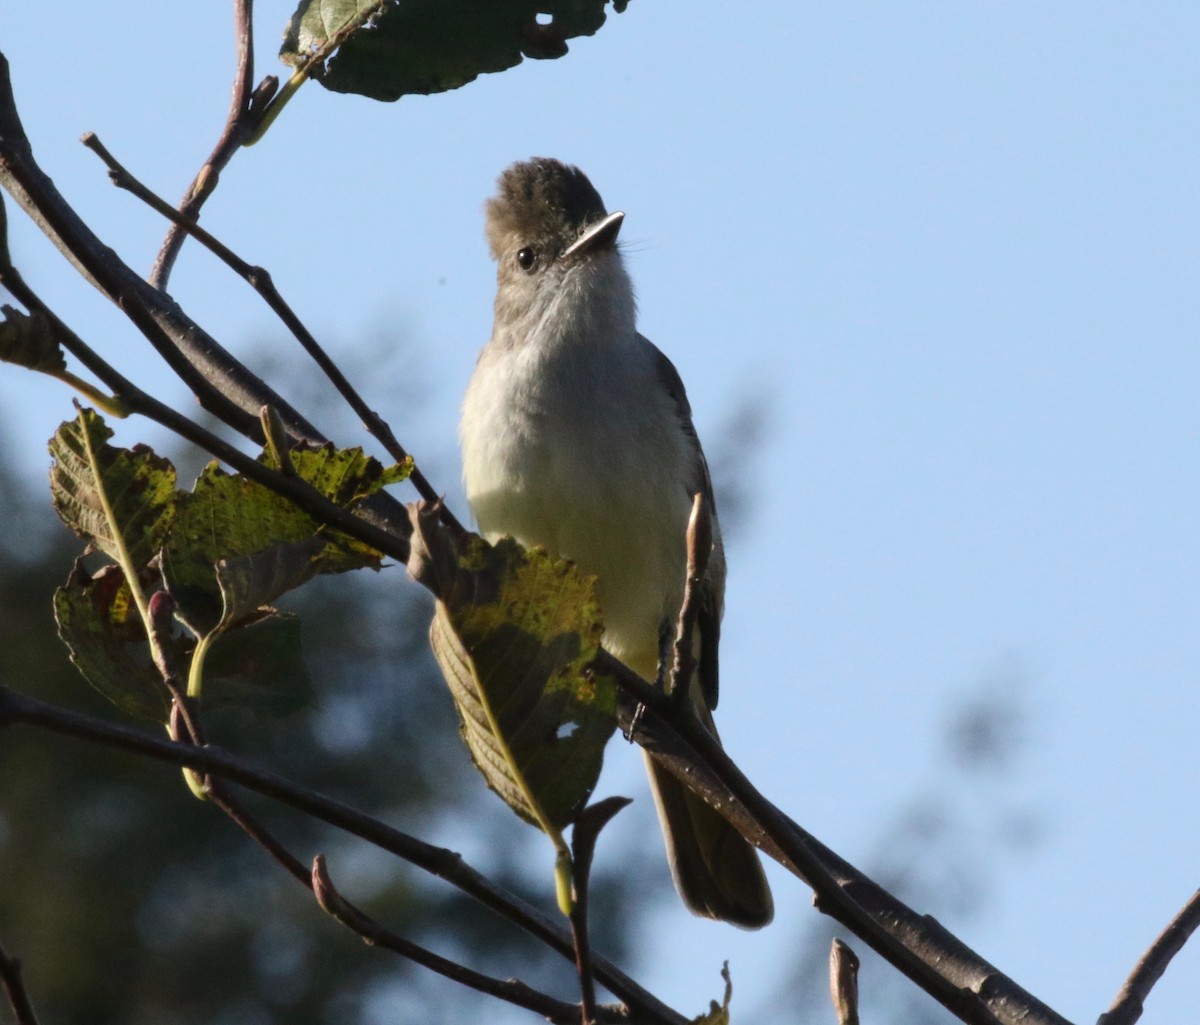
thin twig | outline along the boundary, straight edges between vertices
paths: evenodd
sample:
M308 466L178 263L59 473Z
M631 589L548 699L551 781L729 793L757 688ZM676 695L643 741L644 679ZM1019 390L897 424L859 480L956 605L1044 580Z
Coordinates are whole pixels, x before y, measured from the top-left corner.
M686 531L687 565L684 593L679 614L673 656L670 692L674 697L677 706L689 700L691 693L691 683L696 667L693 638L702 596L702 587L713 545L712 509L702 492L696 492Z
M233 795L228 785L218 776L205 774L203 795L301 885L315 896L323 909L369 944L389 949L441 975L470 988L537 1012L553 1021L573 1025L577 1008L539 992L517 980L502 982L457 964L387 929L333 892L324 867L323 856L319 856L311 872ZM164 680L174 697L170 727L171 740L199 746L203 744L198 718L194 714L193 700L180 693L169 674L163 673ZM331 909L331 904L353 913L339 914Z
M234 0L234 16L237 51L237 65L229 110L224 128L212 152L189 187L179 207L181 213L194 219L198 217L200 209L218 183L220 173L243 143L254 126L254 110L258 105L253 87L254 63L252 30L253 0ZM176 223L167 232L149 278L151 285L164 290L186 234ZM273 76L263 84L272 92L278 81Z
M591 868L600 831L614 816L631 802L625 797L611 797L586 807L578 816L572 831L572 911L570 919L576 952L576 964L580 982L582 1025L588 1025L596 1019L597 1009L592 967L589 932L589 899Z
M339 802L244 761L214 746L199 748L57 707L0 686L0 727L17 722L144 755L165 763L217 775L302 811L377 846L446 881L526 931L569 960L575 956L570 934L554 919L493 883L455 853L419 840ZM593 954L593 970L605 987L638 1013L666 1025L686 1025L686 1019L653 996L606 959Z
M832 942L830 954L830 982L831 996L839 1025L859 1025L857 976L860 965L859 959L850 947L839 939L835 938Z
M387 949L464 986L536 1012L555 1022L572 1025L578 1014L576 1006L550 997L517 980L500 981L462 966L394 933L336 894L324 868L324 858L320 855L310 871L254 816L234 797L229 788L219 777L208 775L207 798L288 873L316 897L321 908L361 938L365 943Z
M268 270L244 260L190 217L172 207L129 172L107 149L94 133L88 132L82 138L83 144L96 153L108 168L113 184L129 192L199 242L251 286L281 320L326 376L369 431L396 462L404 462L409 455L386 422L366 402L280 294ZM436 502L440 496L415 464L409 478L423 499ZM452 517L452 513L443 505L444 516Z
M579 1014L577 1007L544 994L515 979L502 981L475 971L441 956L385 927L337 894L324 868L324 857L319 855L310 871L234 797L219 778L210 775L209 799L306 889L313 893L322 909L361 938L365 943L392 951L440 975L469 988L541 1014L554 1022L572 1025Z
M23 979L21 962L17 959L9 957L1 946L0 949L0 985L4 990L15 1018L16 1025L38 1025Z
M340 894L330 878L324 856L319 854L314 860L311 873L311 887L321 907L333 918L359 935L365 943L395 952L463 985L533 1011L560 1025L575 1025L579 1015L578 1006L551 997L535 990L517 979L499 980L453 962L408 940L385 928ZM628 1016L620 1009L615 1009L615 1013L606 1020L622 1021Z
M1098 1019L1098 1025L1133 1025L1142 1015L1145 1000L1172 960L1200 925L1200 890L1197 890L1144 954L1126 981L1110 1009Z

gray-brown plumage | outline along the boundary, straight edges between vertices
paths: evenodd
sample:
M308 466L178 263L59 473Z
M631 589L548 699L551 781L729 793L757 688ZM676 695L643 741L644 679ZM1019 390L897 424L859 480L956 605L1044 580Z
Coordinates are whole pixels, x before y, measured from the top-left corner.
M506 169L487 208L487 238L498 265L493 336L479 358L464 401L460 433L468 499L482 532L492 538L506 534L573 560L595 576L605 624L604 646L647 679L655 679L664 639L672 636L683 594L686 566L686 528L695 492L704 492L713 512L714 544L703 589L698 628L699 666L691 697L715 737L711 714L718 697L717 655L726 566L708 471L681 379L668 358L636 331L635 295L615 242L624 214L610 213L582 171L542 157ZM753 928L765 925L772 917L772 899L755 851L724 819L650 759L647 764L676 885L689 908L698 914Z

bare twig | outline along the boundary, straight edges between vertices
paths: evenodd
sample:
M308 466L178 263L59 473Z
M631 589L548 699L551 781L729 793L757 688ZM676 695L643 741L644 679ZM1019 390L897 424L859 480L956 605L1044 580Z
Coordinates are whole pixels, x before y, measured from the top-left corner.
M109 169L111 181L117 186L129 192L193 237L253 287L316 363L373 436L379 440L393 460L403 462L409 455L382 417L370 407L279 293L269 272L260 266L248 263L190 217L172 207L136 178L111 154L94 133L88 132L82 138L83 144L96 153ZM409 478L423 499L435 502L440 496L415 464ZM452 517L450 510L443 506L443 516Z
M574 960L574 948L570 935L557 921L491 882L456 853L421 841L343 804L248 763L214 746L198 748L54 706L0 686L0 728L18 722L147 756L165 763L217 775L302 811L377 846L446 881L526 931L564 957ZM636 983L608 960L593 954L592 963L597 979L624 1003L666 1024L686 1025L686 1020Z
M572 873L573 899L571 925L576 951L576 963L581 989L581 1005L582 1025L588 1025L596 1019L597 1009L592 969L589 933L589 884L596 843L601 830L614 816L631 802L625 797L611 797L584 808L578 817L572 830Z
M324 868L324 857L319 855L310 872L232 793L226 782L214 774L205 774L202 781L203 796L220 810L289 874L314 895L323 909L369 944L391 950L447 978L478 991L535 1011L552 1021L572 1025L578 1013L575 1006L549 997L516 980L502 982L462 966L392 932L370 918L335 892ZM163 677L174 698L169 730L173 741L202 746L203 738L192 699L180 692L171 675L164 671Z
M38 1025L23 979L21 962L17 959L9 957L1 946L0 949L0 984L6 995L15 1018L16 1025Z
M691 694L691 683L696 667L693 638L700 607L703 583L713 545L712 511L702 492L696 492L686 531L687 568L684 594L679 614L673 656L670 692L674 697L677 706L687 702Z
M1198 890L1157 938L1136 965L1110 1009L1098 1019L1098 1025L1133 1025L1142 1015L1145 1000L1172 960L1200 925L1200 890Z
M220 173L253 130L261 107L275 91L279 81L271 75L255 90L252 86L254 72L252 24L253 0L234 0L237 64L229 111L224 128L212 152L189 187L178 209L182 214L193 219L198 217L200 209L217 185ZM187 233L176 223L167 232L149 279L154 288L165 289L173 266Z
M850 947L839 939L835 938L832 942L830 954L830 979L831 997L837 1016L839 1025L859 1025L857 976L860 965L859 959Z

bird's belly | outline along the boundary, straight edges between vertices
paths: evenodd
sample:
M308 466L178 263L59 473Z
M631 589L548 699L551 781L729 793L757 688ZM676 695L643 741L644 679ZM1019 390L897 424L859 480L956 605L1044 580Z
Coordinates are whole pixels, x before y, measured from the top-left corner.
M640 673L652 678L657 665L659 628L664 618L673 621L681 601L686 564L687 495L645 470L645 453L604 450L586 424L576 419L570 439L559 434L550 442L535 431L507 430L493 435L488 453L480 453L467 477L468 497L481 532L491 540L508 534L527 547L540 545L553 554L573 560L585 573L595 575L605 625L604 646Z

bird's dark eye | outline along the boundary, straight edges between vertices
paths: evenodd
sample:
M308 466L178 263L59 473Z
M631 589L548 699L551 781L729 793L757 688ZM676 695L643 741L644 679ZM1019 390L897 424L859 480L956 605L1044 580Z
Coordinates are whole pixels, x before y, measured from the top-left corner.
M532 247L524 247L517 254L517 262L522 269L528 271L532 270L537 261L537 253Z

